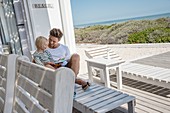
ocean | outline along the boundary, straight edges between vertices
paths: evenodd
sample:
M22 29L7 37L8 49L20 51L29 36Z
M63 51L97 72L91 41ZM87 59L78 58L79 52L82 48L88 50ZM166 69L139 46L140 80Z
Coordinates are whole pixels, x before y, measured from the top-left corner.
M121 19L117 20L105 21L93 23L83 24L78 25L74 25L74 28L84 28L89 26L100 25L109 25L117 23L125 22L131 20L150 20L166 17L170 17L170 13L166 13L162 14L152 15L147 16L137 17L131 18Z

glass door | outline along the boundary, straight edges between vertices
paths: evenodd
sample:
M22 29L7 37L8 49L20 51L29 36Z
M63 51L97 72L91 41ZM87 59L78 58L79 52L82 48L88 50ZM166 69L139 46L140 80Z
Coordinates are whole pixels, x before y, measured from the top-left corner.
M8 43L10 45L12 53L18 54L21 55L23 54L22 51L20 39L18 34L18 30L17 28L15 14L14 12L12 0L4 0L3 5L3 6L5 17L8 35L9 36L8 38L9 40L5 43ZM7 40L7 37L6 38Z

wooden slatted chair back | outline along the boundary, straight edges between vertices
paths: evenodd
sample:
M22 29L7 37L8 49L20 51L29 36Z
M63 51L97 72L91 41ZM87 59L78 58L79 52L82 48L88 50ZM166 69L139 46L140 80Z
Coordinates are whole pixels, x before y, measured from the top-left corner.
M29 113L27 112L34 113L70 113L72 112L73 100L74 89L75 77L73 72L71 69L63 67L60 68L55 71L54 70L43 67L25 60L24 61L22 57L17 60L17 67L15 85L15 92L14 101L13 112L24 113Z
M0 55L0 108L2 113L4 111L4 107L5 95L6 86L6 82L7 76L6 78L7 74L6 70L7 66L7 58L8 60L7 56Z
M4 55L0 54L0 112L3 113L10 113L12 110L13 99L14 89L14 85L15 75L14 77L15 69L15 63L17 56L17 55L12 54L8 55Z
M86 55L89 59L94 58L102 57L108 59L114 59L121 60L122 58L118 55L110 48L107 46L102 46L104 47L99 47L85 50L85 53Z

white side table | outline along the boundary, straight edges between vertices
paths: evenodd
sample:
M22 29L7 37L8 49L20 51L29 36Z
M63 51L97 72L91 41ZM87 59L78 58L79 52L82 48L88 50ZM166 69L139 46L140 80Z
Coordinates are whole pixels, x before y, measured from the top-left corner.
M103 72L105 80L104 83L105 81L105 86L109 88L110 88L110 84L109 69L111 69L112 67L116 67L117 83L117 88L120 89L122 88L122 75L120 67L121 62L122 63L126 61L120 60L109 59L101 58L94 58L92 59L86 59L88 71L89 78L91 82L93 81L92 72L92 67L95 67L103 70Z

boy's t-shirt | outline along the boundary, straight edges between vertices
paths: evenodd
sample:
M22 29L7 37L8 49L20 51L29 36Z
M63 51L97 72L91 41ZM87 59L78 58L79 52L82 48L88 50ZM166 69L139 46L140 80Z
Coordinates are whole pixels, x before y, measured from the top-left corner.
M53 62L54 62L54 61L49 51L45 51L42 53L37 52L39 51L35 51L33 55L35 63L40 65L44 66L44 63Z

